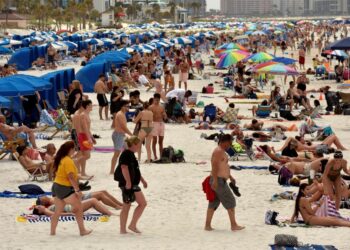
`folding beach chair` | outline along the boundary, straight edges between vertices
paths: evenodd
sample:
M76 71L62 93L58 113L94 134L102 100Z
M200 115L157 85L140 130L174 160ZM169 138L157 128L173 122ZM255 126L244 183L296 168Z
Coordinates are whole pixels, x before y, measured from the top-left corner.
M41 167L36 167L34 170L30 171L20 162L18 153L16 152L12 154L14 157L21 166L24 171L28 174L28 181L34 181L41 182L46 181L49 179L49 175L48 173L44 173Z
M244 150L242 150L241 146L236 142L235 141L232 145L226 152L229 156L230 157L229 160L234 161L236 160L237 161L241 158L239 157L244 157L248 158L252 161L256 161L256 157L254 153L252 148L253 144L253 139L249 138L244 138L244 141L243 139L246 149Z
M65 113L62 109L57 110L57 117L55 118L52 117L47 110L43 109L41 112L40 121L40 123L44 125L40 131L42 132L47 130L47 129L52 127L55 129L54 130L53 134L49 137L49 139L53 139L55 135L56 135L61 132L66 131L70 131L72 127L71 121L68 119Z
M0 160L4 159L7 155L12 154L15 152L17 147L22 145L26 145L26 141L25 139L7 140L4 135L0 133Z
M67 90L61 90L63 91L58 91L57 94L59 102L59 107L63 109L64 110L68 109L67 108L68 99L68 95L69 95Z
M260 118L266 118L270 116L271 112L271 106L269 105L265 106L260 105L259 104L256 112L256 116Z

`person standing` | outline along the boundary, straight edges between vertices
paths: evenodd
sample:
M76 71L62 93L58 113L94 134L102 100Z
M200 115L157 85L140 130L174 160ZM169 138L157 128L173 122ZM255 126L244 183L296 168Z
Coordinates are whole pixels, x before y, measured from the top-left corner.
M72 83L72 90L69 94L67 102L67 111L68 111L70 115L74 114L78 109L77 105L79 101L82 101L83 99L83 94L81 88L80 82L78 80L74 80Z
M301 46L299 50L299 69L302 70L302 69L305 70L305 50L303 46Z
M78 172L73 160L72 159L74 152L74 141L68 141L61 146L57 153L53 164L55 176L54 182L52 186L52 194L54 198L55 211L51 218L51 230L50 234L55 236L59 217L63 211L66 204L70 204L73 208L72 210L74 213L79 227L80 235L82 236L90 234L93 230L87 230L84 225L83 216L83 210L81 202L82 194L79 188L78 179Z
M113 174L115 170L115 166L117 162L119 156L124 146L125 133L131 136L133 135L127 127L126 113L128 110L129 101L123 100L120 103L121 108L119 112L115 115L114 122L114 131L112 135L112 137L114 148L114 154L111 161L111 165L110 174Z
M179 88L181 88L181 83L184 82L185 90L187 90L187 83L189 76L189 72L190 66L186 60L185 59L181 59L181 61L179 65L180 72L179 73Z
M205 230L212 231L211 222L215 211L221 203L228 212L229 217L232 231L241 230L245 228L237 224L235 217L235 211L236 203L235 198L229 187L227 182L230 178L231 184L235 185L235 179L231 176L230 172L230 168L228 162L228 157L225 151L230 148L232 144L232 136L229 134L223 134L219 139L218 146L214 150L212 154L211 161L212 168L210 180L210 184L212 189L215 193L215 199L209 203L207 211L205 226Z
M153 102L149 109L153 114L153 128L152 133L153 137L152 144L152 149L155 161L156 159L157 161L157 152L156 147L158 141L159 147L159 156L161 156L163 149L164 134L165 128L164 119L165 121L167 117L166 114L164 107L160 105L160 98L161 98L160 94L156 93L153 97Z
M132 136L124 141L127 143L128 149L123 151L120 157L118 166L114 174L114 179L119 182L119 186L122 192L123 200L123 204L122 209L120 215L120 234L127 234L126 226L129 212L132 202L136 201L138 204L134 211L133 217L128 227L128 229L136 233L141 233L137 227L137 223L141 216L144 210L147 205L147 203L139 185L140 182L142 182L144 188L147 188L147 183L142 176L140 171L138 162L134 154L138 150L140 142L139 138L135 136Z
M106 95L109 91L107 86L106 85L105 80L105 76L104 74L100 74L97 82L95 83L94 90L97 94L97 98L99 106L99 112L100 120L103 120L102 113L104 108L105 114L105 119L108 120L108 101L106 97Z
M91 150L93 146L93 144L96 144L96 140L94 139L92 134L91 131L91 120L89 115L92 110L92 104L91 100L85 100L83 101L82 102L82 106L84 110L80 115L80 123L81 127L80 129L74 128L80 133L77 133L78 141L82 157L81 156L80 165L81 171L80 173L82 177L87 178L91 178L91 176L88 176L85 171L86 167L86 163L89 158L90 158L91 154Z

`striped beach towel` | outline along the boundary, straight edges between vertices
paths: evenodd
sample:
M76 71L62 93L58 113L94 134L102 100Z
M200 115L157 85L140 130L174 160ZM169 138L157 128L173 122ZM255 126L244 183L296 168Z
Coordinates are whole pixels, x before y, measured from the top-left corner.
M326 216L334 217L346 220L349 220L350 218L346 218L340 215L339 211L336 210L335 201L333 201L329 198L330 197L325 195L320 199L324 201L323 202L321 206L316 212L316 216L323 217L328 217Z
M40 222L49 222L51 221L51 217L44 215L43 215L23 214L21 215L16 217L16 221L19 222L39 223ZM86 221L93 221L106 222L109 220L109 216L104 215L100 214L84 214L83 219ZM62 222L76 221L76 219L74 215L63 215L59 217L59 221Z

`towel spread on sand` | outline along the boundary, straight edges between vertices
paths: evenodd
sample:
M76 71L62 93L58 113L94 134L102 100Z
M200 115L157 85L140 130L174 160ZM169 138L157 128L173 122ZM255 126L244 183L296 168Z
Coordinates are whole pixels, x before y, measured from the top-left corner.
M266 166L231 166L230 168L234 170L266 170L269 168Z
M114 146L95 146L93 149L94 152L103 153L113 153L115 151L113 147Z
M28 199L32 199L37 198L41 196L53 195L52 194L51 192L45 192L44 194L36 195L23 194L19 192L15 192L4 190L6 191L0 192L0 197L3 198L11 198Z
M274 201L282 199L289 200L295 200L297 195L297 194L292 191L287 191L277 194L275 194L272 196L270 201Z
M43 215L23 214L21 215L16 217L16 221L19 222L27 222L32 223L45 222L49 222L51 221L51 217L44 215ZM93 221L106 222L109 220L109 216L104 215L100 214L84 214L83 219L86 221ZM59 221L61 222L76 221L75 216L73 215L63 215L59 217Z
M272 250L337 250L337 248L331 245L323 245L311 244L307 244L302 246L296 247L281 246L275 245L270 245L271 249Z

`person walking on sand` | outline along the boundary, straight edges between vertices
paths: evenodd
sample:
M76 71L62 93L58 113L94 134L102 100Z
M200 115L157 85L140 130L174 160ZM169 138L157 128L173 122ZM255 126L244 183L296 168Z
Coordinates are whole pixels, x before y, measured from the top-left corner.
M114 180L118 181L122 192L123 200L123 204L122 209L120 215L120 234L127 234L126 226L129 212L132 202L136 201L138 204L134 211L133 217L128 227L128 229L136 233L141 233L137 228L137 223L141 216L144 210L147 205L147 203L139 185L140 181L142 183L144 188L147 188L147 183L142 176L140 171L138 162L135 156L135 152L138 150L140 142L141 142L139 138L135 136L132 136L124 141L127 143L128 149L123 151L120 157L118 166L114 174Z
M237 224L235 217L235 211L236 203L235 198L228 185L226 181L230 178L231 184L235 185L235 179L231 176L230 172L230 168L228 162L228 157L225 151L232 146L232 136L229 134L225 134L220 137L217 147L213 150L211 161L212 168L210 180L210 184L215 193L215 199L209 203L207 211L205 226L205 230L209 231L213 230L211 223L214 213L221 203L227 211L229 216L232 231L241 230L245 228Z
M75 215L78 225L81 237L82 236L90 234L93 230L87 230L84 225L83 216L83 208L81 203L82 193L79 188L78 177L78 172L76 167L72 158L75 152L75 147L73 141L68 141L61 146L56 155L53 166L54 170L55 176L54 182L52 186L52 194L54 198L55 211L51 218L51 230L50 234L55 236L59 217L62 213L66 204L72 205L73 209L72 210Z
M119 112L115 115L114 122L114 131L112 135L112 137L114 148L114 154L111 161L111 165L110 174L114 173L116 163L121 152L124 147L124 144L125 134L132 136L132 134L130 131L127 127L126 113L128 109L129 102L125 100L121 100L120 104L121 108Z
M107 101L106 95L109 91L107 86L106 85L105 80L105 76L104 74L100 74L97 82L95 83L94 90L97 94L97 98L99 106L99 114L100 120L103 120L102 113L104 108L105 114L105 119L108 120L108 99Z
M74 128L80 133L77 133L78 142L79 144L79 148L81 153L80 164L80 173L83 178L87 178L88 180L92 176L88 176L85 171L86 167L86 163L89 158L90 160L91 154L91 150L94 144L96 144L96 141L93 136L91 132L91 122L90 115L89 115L92 110L92 104L91 100L86 100L82 101L82 106L84 110L84 111L80 113L80 128Z
M152 133L153 137L152 144L152 149L155 161L156 159L157 161L157 152L156 147L158 141L159 147L159 156L161 156L163 149L164 134L165 128L164 119L165 121L167 117L166 114L164 107L160 105L160 98L161 98L160 94L156 93L153 97L153 103L149 108L150 112L151 110L153 114L153 128Z
M180 72L179 73L179 87L181 90L181 83L184 82L185 90L187 90L187 83L189 76L189 71L190 67L188 63L185 59L182 59L180 64L179 65Z

